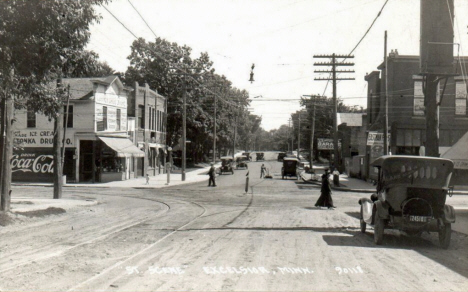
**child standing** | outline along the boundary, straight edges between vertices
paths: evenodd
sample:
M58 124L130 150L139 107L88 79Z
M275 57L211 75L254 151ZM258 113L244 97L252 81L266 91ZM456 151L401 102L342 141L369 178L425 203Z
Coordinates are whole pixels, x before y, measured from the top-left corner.
M149 181L150 177L149 179L149 174L146 174L146 185L149 185Z

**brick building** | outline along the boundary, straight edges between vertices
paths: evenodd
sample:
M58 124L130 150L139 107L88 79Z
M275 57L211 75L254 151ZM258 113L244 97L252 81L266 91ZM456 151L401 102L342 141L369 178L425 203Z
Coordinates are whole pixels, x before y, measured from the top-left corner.
M392 50L387 59L388 65L388 121L390 136L390 150L392 154L401 155L419 155L426 140L425 133L425 113L422 75L417 75L420 71L420 63L419 56L399 55L397 51ZM466 72L468 57L455 58L457 70L461 76L452 77L448 79L440 106L439 115L440 126L439 131L439 148L441 155L461 138L468 130L467 99L467 78L460 74ZM374 71L364 77L368 84L367 101L367 131L383 133L385 86L385 63L378 66L379 71ZM365 161L368 165L376 158L383 154L383 146L373 148L369 146L366 153ZM365 177L375 179L375 174L370 167ZM439 99L445 82L441 81L439 85Z
M152 176L163 172L167 154L166 141L167 99L155 91L150 89L148 84L141 86L135 81L133 92L128 99L128 117L135 117L135 135L136 143L141 150L145 153L145 158L137 159L135 166L137 176L144 176L148 174Z

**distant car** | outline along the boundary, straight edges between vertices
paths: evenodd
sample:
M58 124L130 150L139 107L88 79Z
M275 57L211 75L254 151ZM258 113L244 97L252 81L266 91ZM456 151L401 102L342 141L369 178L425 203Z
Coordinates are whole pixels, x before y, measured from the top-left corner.
M278 161L282 162L284 158L285 156L286 158L286 154L285 152L281 152L278 154L277 161Z
M248 156L241 155L236 158L236 169L242 168L247 169L248 169L248 166L247 161L249 161L247 157Z
M221 162L222 164L220 168L220 174L227 173L235 174L234 173L233 162L233 158L229 156L225 156L221 157Z
M252 154L248 152L244 152L243 151L242 156L246 156L247 158L247 160L251 161L252 160L251 155Z
M299 161L297 158L291 157L285 157L283 160L283 166L281 170L282 178L283 179L286 177L294 177L298 178L298 173L297 169L298 167Z
M263 161L264 159L264 154L263 152L259 152L257 153L256 154L256 161Z

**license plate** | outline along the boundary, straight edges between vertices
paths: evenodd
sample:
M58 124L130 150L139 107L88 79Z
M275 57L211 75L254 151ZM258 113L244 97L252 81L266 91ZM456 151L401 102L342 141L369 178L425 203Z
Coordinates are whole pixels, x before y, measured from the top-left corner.
M428 221L429 217L423 216L416 216L410 215L409 217L409 221L414 222L422 222L424 223Z

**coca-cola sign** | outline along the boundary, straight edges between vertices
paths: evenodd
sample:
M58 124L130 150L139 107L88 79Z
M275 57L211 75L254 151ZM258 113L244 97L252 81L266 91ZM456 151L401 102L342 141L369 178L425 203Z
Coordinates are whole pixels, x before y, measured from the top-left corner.
M34 149L28 149L15 151L11 160L12 174L12 179L15 181L53 181L54 163L53 154L51 148L41 149L36 148Z

